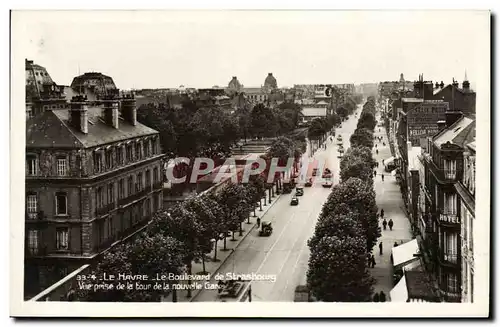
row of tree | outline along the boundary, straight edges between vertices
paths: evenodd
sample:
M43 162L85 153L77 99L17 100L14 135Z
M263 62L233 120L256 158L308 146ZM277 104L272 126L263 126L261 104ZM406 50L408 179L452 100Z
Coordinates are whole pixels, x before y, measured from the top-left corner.
M361 124L358 119L358 127L351 138L351 146L342 158L340 165L340 171L341 183L334 186L322 210L315 228L314 236L307 242L311 252L307 277L309 288L315 298L321 301L332 302L366 302L372 299L374 281L368 270L368 257L380 236L377 218L377 209L373 184L373 169L376 163L372 156L373 138L373 129L366 125L365 121L370 121L366 114L371 114L371 104L365 104L360 118L365 117Z
M152 103L140 106L138 112L138 121L160 132L160 139L163 150L169 157L185 157L192 158L202 156L212 158L222 158L229 155L232 147L238 140L256 137L274 137L287 134L297 128L302 116L302 108L295 103L285 102L274 108L270 108L261 103L252 107L248 102L232 112L216 106L200 106L196 101L188 100L182 103L182 108L170 107L164 103L156 104Z
M269 190L269 202L274 183L268 183L267 176L269 170L267 169L259 175L251 175L248 183L227 183L219 188L189 199L169 209L157 212L152 221L140 235L135 236L132 240L120 244L106 253L90 274L99 278L105 275L146 275L150 277L172 274L179 275L185 273L191 276L193 262L202 262L203 273L207 273L204 265L208 254L214 250L214 255L210 260L217 261L218 241L224 241L223 250L227 250L226 243L227 237L232 233L233 240L237 231L242 236L244 221L249 222L251 211L256 217L256 207L262 208L262 202L266 197L266 190ZM146 291L135 288L131 289L79 289L77 296L80 301L138 301L143 302L160 301L162 296L169 294L165 289L157 290L151 288ZM297 141L282 137L276 140L264 158L268 162L273 156L281 159L300 156L303 148L299 136ZM176 301L176 294L173 290L173 300ZM188 288L188 297L192 291Z

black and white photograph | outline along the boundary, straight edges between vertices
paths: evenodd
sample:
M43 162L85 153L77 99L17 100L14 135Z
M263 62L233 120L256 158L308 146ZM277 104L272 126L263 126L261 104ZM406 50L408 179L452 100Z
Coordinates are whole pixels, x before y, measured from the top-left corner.
M11 14L11 137L10 290L12 316L106 316L123 317L202 316L225 317L365 317L387 315L398 317L488 317L490 297L490 11L378 11L238 10L183 11L13 10Z

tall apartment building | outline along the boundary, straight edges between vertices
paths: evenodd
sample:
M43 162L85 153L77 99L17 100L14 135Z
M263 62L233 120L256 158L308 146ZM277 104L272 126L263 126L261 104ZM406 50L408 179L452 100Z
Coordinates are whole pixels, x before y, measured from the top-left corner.
M460 215L461 217L461 243L462 265L462 278L461 282L462 288L462 302L474 303L474 243L475 205L476 167L475 163L476 159L476 147L475 141L467 144L464 154L463 169L464 167L463 178L455 184L455 188L458 195Z
M90 107L86 98L79 96L72 98L69 110L48 110L27 121L26 137L26 160L25 273L25 297L39 292L83 264L92 262L103 252L139 230L149 221L153 213L162 207L161 149L158 132L137 122L135 98L132 94L119 99L118 94L112 93L100 100L102 105L98 107Z
M422 162L424 167L421 187L423 202L420 226L426 226L420 231L424 234L425 246L430 253L431 261L435 264L433 268L442 297L448 302L460 302L462 297L461 285L462 281L462 275L461 266L462 262L461 223L466 218L460 209L460 194L457 189L464 178L464 154L468 145L475 139L475 121L465 117L458 118L455 114L447 117L446 127L442 126L441 131L429 140L426 152L422 156Z

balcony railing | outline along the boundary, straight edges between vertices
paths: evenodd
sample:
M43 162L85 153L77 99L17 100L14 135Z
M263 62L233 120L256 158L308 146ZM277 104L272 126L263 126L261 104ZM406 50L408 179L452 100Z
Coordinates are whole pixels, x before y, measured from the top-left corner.
M444 178L447 180L455 180L456 178L456 172L458 171L449 169L445 169L443 170L444 174Z
M459 218L456 213L450 213L444 212L446 213L441 213L439 216L440 221L443 222L454 224L459 224L460 222Z
M125 198L121 199L118 200L118 204L119 206L123 206L129 203L139 199L143 197L151 192L152 188L149 186L138 192Z
M433 160L429 157L425 157L427 162L428 162L428 166L430 170L437 180L441 183L447 183L456 182L459 177L460 179L460 177L457 170L453 169L441 169L437 167Z
M443 261L449 263L453 264L457 264L458 262L458 254L456 253L448 252L444 252L443 254L442 252L442 257Z
M107 214L111 211L116 208L116 203L112 202L114 203L110 203L100 208L97 208L96 211L96 215L99 216Z

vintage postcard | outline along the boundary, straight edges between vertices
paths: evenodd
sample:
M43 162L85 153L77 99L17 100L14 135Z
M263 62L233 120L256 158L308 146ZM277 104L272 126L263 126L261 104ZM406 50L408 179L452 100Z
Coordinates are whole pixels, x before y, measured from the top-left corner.
M58 11L11 11L11 231L11 316L166 317L489 317L490 297L490 11Z

